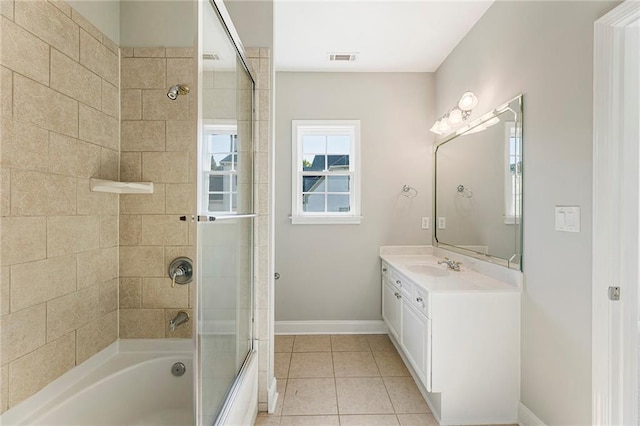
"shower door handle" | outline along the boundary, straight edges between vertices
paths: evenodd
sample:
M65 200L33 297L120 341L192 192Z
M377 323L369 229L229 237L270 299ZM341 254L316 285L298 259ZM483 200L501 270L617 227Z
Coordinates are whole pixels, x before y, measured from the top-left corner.
M204 222L212 222L222 220L242 219L247 218L253 218L259 216L256 214L237 214L235 215L209 216L203 215L194 216L193 214L191 217L191 221ZM188 221L188 216L181 216L178 218L182 221Z

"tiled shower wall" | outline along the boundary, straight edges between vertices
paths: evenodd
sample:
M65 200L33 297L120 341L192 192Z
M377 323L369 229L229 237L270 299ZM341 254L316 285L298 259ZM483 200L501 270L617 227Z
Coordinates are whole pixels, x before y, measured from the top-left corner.
M175 257L186 256L195 260L195 224L179 220L179 216L194 214L196 194L196 128L197 106L196 67L193 48L127 48L123 47L121 63L121 155L120 172L122 181L149 181L154 183L154 194L121 195L119 240L120 248L120 338L137 338L192 337L192 320L171 332L167 324L182 308L191 314L192 299L195 295L194 283L172 287L168 274L168 266ZM188 84L192 92L173 101L166 96L169 87L178 84Z
M0 412L4 411L30 396L57 377L110 344L117 338L118 195L90 192L89 178L118 179L119 135L119 64L118 47L64 2L26 1L2 1L0 62L1 68L1 145L0 156L1 178L1 276L0 331L2 335L0 361Z

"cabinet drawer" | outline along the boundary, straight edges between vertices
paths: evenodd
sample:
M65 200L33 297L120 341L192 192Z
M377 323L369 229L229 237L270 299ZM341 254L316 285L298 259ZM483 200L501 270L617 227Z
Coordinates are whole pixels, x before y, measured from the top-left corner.
M412 304L423 314L428 318L431 318L430 302L429 297L429 292L419 286L415 286L414 293L411 298Z
M389 278L393 285L400 289L402 293L406 298L410 298L413 292L412 289L412 285L410 281L409 281L401 275L397 273L394 269L390 269L390 274Z

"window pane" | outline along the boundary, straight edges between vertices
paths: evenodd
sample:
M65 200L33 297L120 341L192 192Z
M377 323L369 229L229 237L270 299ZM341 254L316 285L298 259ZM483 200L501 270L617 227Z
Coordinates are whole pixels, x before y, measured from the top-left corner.
M233 140L235 139L233 135L215 134L210 136L210 143L209 148L211 153L217 153L232 152L234 147Z
M209 211L230 211L230 193L223 193L221 194L209 194Z
M349 160L350 160L348 155L328 155L327 158L328 166L327 170L349 170Z
M303 192L325 192L325 176L303 176Z
M325 171L325 163L326 155L303 155L303 171Z
M340 135L336 136L327 136L327 153L332 154L344 154L348 155L350 152L350 136L346 135Z
M349 195L335 195L329 194L327 201L327 212L350 212Z
M350 178L349 176L328 176L328 192L349 192L349 188Z
M325 195L321 194L320 195L316 194L310 194L306 195L303 195L303 212L325 212Z
M307 154L314 153L318 154L326 152L326 136L308 135L304 135L303 138L303 154Z
M214 175L209 177L209 187L208 192L227 192L230 190L229 181L229 175Z
M211 171L219 171L232 170L234 163L234 155L230 153L224 154L215 154L211 156Z

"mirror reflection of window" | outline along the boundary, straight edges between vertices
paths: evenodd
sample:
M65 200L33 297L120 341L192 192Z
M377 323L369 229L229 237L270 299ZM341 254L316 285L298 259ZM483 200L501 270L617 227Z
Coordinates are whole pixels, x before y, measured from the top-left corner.
M521 129L516 122L505 122L505 209L504 224L519 224L520 209L522 194L522 174L521 145Z
M232 124L226 125L208 125L204 126L205 139L203 161L204 182L203 189L206 194L205 199L207 203L206 210L211 213L232 213L237 212L238 178L238 143L237 126Z

